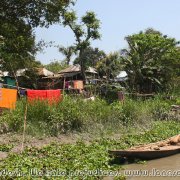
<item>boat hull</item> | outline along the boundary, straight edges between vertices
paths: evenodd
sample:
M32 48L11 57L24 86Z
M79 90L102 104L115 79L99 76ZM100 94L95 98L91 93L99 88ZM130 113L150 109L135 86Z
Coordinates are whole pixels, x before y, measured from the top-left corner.
M173 155L179 153L180 153L180 147L176 147L170 148L168 147L167 151L166 149L160 150L119 150L109 151L110 155L112 155L116 157L120 157L122 158L127 157L125 158L136 159L134 158L147 160L161 158Z

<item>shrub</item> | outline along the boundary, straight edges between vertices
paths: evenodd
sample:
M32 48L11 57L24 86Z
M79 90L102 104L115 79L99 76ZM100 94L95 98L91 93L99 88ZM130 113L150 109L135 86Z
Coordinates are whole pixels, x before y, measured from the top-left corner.
M94 133L104 133L104 134L108 132L119 133L123 131L124 127L135 127L146 128L150 126L153 120L165 120L169 119L169 113L171 101L166 101L159 97L152 99L141 101L143 100L135 100L127 98L126 99L125 103L117 102L119 101L109 104L104 100L98 98L94 101L86 101L79 97L75 97L65 96L63 101L56 105L55 104L50 106L47 102L43 102L37 101L33 103L28 103L27 106L28 109L27 114L27 133L34 135L57 135L61 133L65 133L74 131ZM0 126L4 123L8 125L9 132L10 131L22 132L26 102L25 100L21 100L17 102L17 106L15 110L9 112L5 112L0 118Z

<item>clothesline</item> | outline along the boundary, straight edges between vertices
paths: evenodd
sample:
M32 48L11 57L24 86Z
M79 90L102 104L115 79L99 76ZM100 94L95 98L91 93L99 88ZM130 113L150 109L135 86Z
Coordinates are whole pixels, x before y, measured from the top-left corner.
M16 88L19 88L25 90L33 90L33 89L21 87L20 86L16 86L5 84L2 85L5 86L3 85ZM64 89L59 89L58 87L58 90L62 90ZM52 90L51 88L50 90Z
M27 90L25 94L26 97L27 95L27 99L30 103L31 102L35 100L47 100L47 101L50 105L54 103L57 103L61 101L63 97L63 94L61 94L61 90L59 89L57 90ZM0 88L0 108L3 108L14 109L16 104L17 98L17 89Z
M2 82L3 86L5 85L6 86L17 88L17 86L10 85L8 84L3 84ZM18 87L21 89L27 89L29 88Z

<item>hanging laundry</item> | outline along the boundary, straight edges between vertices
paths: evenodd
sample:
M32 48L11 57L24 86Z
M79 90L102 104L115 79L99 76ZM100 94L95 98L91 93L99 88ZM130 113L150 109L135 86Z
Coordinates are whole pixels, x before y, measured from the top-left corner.
M26 89L20 89L19 93L21 94L19 95L23 97L26 96Z
M17 99L17 90L11 89L1 88L0 91L0 107L4 108L13 109L15 108L15 106Z
M75 80L74 83L74 89L84 89L83 81L79 80Z
M29 102L32 102L34 100L46 100L49 101L47 102L51 104L55 102L56 103L60 101L61 99L61 91L59 90L27 90L27 97Z
M2 100L2 90L0 88L0 100Z

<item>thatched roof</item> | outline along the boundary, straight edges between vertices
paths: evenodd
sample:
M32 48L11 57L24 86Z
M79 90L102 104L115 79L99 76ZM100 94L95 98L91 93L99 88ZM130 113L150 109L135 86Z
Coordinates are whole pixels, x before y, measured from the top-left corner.
M60 71L60 72L57 73L59 74L69 73L80 72L81 70L81 69L80 65L73 65L65 69Z
M37 74L40 76L46 76L44 77L50 76L54 76L54 73L50 71L45 68L37 68ZM25 69L21 69L17 70L16 75L16 76L20 77L18 76L24 76L24 73L28 70L26 67ZM10 76L9 72L7 71L3 71L5 72L0 71L0 77L3 77Z
M39 76L53 76L54 74L54 73L50 71L45 68L37 68L37 71L39 72L37 72Z
M73 65L65 69L60 71L58 74L74 73L80 73L81 71L81 66L79 65ZM96 69L91 67L87 67L89 68L84 72L95 74L97 74Z

